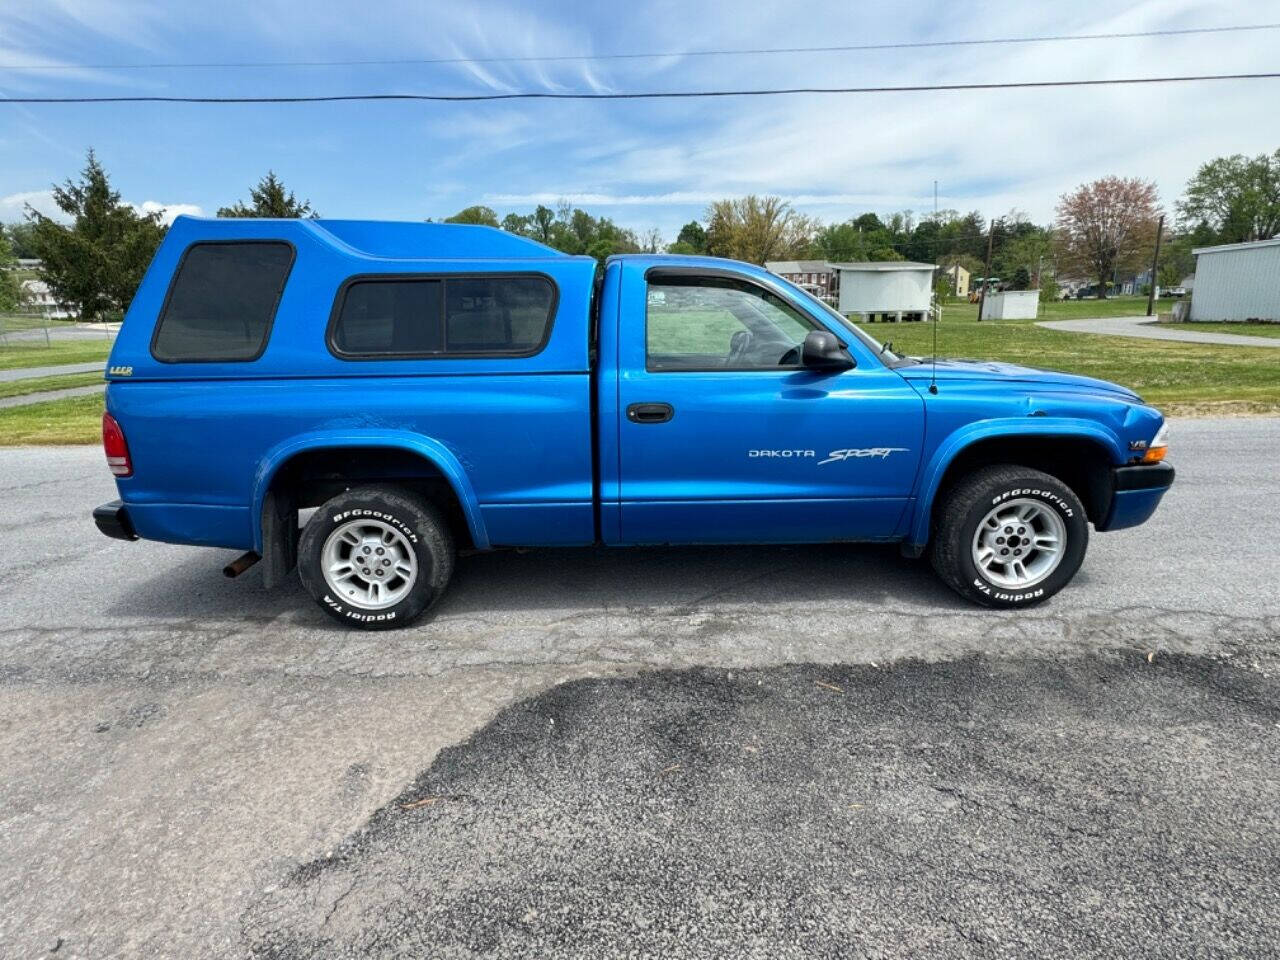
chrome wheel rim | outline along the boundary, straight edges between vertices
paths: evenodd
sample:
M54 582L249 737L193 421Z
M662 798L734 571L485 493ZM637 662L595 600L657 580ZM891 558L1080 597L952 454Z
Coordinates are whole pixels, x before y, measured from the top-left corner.
M1051 575L1061 562L1065 550L1067 535L1065 523L1053 508L1037 500L1020 498L1005 502L989 511L978 526L972 545L973 560L981 575L994 585L1011 589L1022 589L1036 585Z
M417 558L407 538L391 524L372 519L358 519L344 523L331 532L324 544L321 560L324 578L328 588L346 603L364 610L379 610L394 606L410 592L418 576Z

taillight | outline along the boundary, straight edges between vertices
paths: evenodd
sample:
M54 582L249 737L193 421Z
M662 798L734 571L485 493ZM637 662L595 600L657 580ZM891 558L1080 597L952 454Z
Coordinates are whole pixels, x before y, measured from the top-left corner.
M110 414L104 412L102 420L102 429L103 445L108 466L112 473L118 477L128 477L132 475L132 465L126 439L119 425Z

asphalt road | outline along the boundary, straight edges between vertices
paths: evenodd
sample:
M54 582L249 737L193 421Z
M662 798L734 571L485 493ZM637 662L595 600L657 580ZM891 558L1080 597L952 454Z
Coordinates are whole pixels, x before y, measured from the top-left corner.
M1109 317L1093 319L1074 319L1051 321L1039 321L1038 325L1046 328L1073 332L1125 336L1146 339L1166 340L1210 344L1268 348L1280 348L1280 339L1264 336L1188 330L1163 326L1153 319L1145 317ZM1247 331L1248 326L1241 323L1240 328Z
M92 528L87 512L115 495L99 450L0 450L0 756L0 955L39 956L61 942L57 956L236 955L272 941L268 906L279 892L281 942L296 943L313 922L290 896L302 865L350 842L448 747L482 729L501 709L575 678L632 676L648 668L718 667L738 670L796 663L887 665L913 659L943 665L976 653L1037 683L1039 662L1106 651L1128 663L1186 655L1181 676L1220 657L1246 678L1278 668L1280 563L1280 419L1176 423L1172 457L1180 477L1153 521L1142 528L1094 537L1084 569L1067 591L1041 608L1001 614L971 608L937 583L926 565L902 560L892 548L821 547L505 553L464 558L450 593L430 622L390 635L339 630L295 585L267 593L254 573L227 582L219 572L230 553L105 539ZM1111 755L1087 752L1095 731L1065 700L1062 715L1045 714L1045 763L1064 750L1095 763L1095 783L1105 781ZM809 791L831 741L797 739L794 790ZM1259 736L1255 754L1238 753L1240 804L1266 799L1249 763L1274 763ZM1204 719L1201 734L1212 743L1256 719L1241 703L1239 714ZM1205 696L1189 679L1154 692L1198 701ZM618 693L619 723L644 685ZM1239 927L1240 944L1269 927ZM559 773L571 779L590 773L562 763ZM1213 851L1222 837L1206 832L1199 841ZM732 906L736 893L728 886L714 895ZM1274 689L1261 686L1256 697L1274 705ZM918 732L901 725L903 750Z

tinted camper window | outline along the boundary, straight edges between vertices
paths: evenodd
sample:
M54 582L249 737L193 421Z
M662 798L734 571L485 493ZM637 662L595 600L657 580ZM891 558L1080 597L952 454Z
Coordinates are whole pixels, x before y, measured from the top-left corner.
M335 354L348 357L528 356L538 352L546 342L553 316L556 297L554 285L545 277L528 275L407 278L361 278L349 282L339 296L339 303L331 326L330 341Z
M256 359L263 351L293 259L293 247L283 242L200 243L188 248L175 275L152 342L152 353L159 361L174 362L246 361Z

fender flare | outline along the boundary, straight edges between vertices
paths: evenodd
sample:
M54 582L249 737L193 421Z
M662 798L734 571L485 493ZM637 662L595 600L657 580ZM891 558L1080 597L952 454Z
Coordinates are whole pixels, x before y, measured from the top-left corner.
M1113 464L1124 463L1124 449L1117 435L1098 422L1084 419L1059 417L1019 417L987 420L971 423L951 434L936 449L921 474L919 489L905 542L911 548L921 548L928 542L933 504L943 477L955 458L976 443L990 439L1046 438L1083 439L1094 443L1108 453Z
M474 490L462 464L454 453L441 442L419 434L397 431L354 429L314 431L288 438L270 449L260 462L255 473L251 507L251 518L255 548L261 553L263 546L262 513L263 504L271 483L281 466L297 454L309 451L353 447L377 447L402 450L422 457L438 469L452 488L460 504L476 549L487 550L490 544Z

